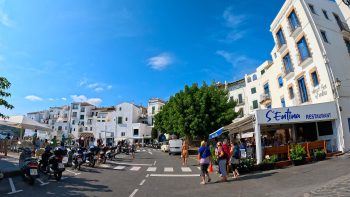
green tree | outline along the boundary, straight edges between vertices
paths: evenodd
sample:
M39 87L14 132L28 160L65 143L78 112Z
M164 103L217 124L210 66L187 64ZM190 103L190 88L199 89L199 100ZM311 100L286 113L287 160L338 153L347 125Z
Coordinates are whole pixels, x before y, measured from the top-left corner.
M210 85L210 86L205 83L200 87L196 84L190 86L186 85L183 90L177 93L169 99L169 101L155 117L155 129L172 134L178 134L185 137L190 140L194 137L207 138L210 133L232 122L233 119L236 118L237 114L234 110L236 103L228 99L228 91L214 84Z
M154 128L152 128L151 134L151 138L154 139L158 139L158 130Z
M10 88L11 84L6 78L2 77L0 77L0 106L4 106L7 109L13 109L14 107L14 106L10 104L5 100L6 98L11 96L12 95L8 92L5 91ZM4 114L0 112L0 118L6 118L8 117Z

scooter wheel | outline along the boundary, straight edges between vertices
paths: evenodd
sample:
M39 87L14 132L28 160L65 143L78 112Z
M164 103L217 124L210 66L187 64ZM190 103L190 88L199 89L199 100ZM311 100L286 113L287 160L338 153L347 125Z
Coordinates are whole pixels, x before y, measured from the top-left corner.
M57 172L59 173L54 173L54 176L57 181L60 181L62 176L62 172Z

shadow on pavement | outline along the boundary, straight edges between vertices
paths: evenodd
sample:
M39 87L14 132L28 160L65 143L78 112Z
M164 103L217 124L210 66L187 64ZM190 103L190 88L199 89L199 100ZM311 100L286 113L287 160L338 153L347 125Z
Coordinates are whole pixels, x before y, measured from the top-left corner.
M253 179L258 179L268 177L278 173L279 172L268 172L270 173L265 173L249 174L245 175L240 177L236 179L227 180L229 181L227 182L239 181L243 181Z

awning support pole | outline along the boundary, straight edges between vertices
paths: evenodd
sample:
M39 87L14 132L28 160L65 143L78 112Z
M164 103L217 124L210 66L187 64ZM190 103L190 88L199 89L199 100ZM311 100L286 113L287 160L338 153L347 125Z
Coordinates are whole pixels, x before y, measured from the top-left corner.
M261 130L260 126L258 122L257 113L255 113L256 120L255 121L255 135L256 151L256 156L257 164L263 163L262 162L262 149L261 134Z

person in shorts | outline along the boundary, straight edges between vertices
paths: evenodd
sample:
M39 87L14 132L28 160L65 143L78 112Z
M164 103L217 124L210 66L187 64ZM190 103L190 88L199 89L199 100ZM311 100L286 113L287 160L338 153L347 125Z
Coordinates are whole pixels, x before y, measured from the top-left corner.
M231 168L233 172L233 176L234 178L238 178L240 174L239 173L238 168L240 156L238 155L240 155L240 151L239 147L237 143L231 143L231 152L230 150L231 156Z
M201 176L201 180L202 180L200 184L204 185L205 183L205 177L206 175L209 183L211 181L211 179L208 172L208 168L210 164L212 161L210 149L206 142L204 141L202 141L201 144L201 146L198 151L198 156L200 159Z

